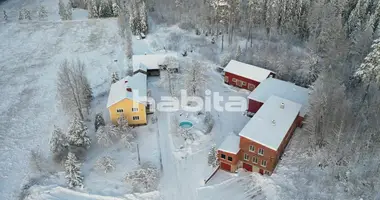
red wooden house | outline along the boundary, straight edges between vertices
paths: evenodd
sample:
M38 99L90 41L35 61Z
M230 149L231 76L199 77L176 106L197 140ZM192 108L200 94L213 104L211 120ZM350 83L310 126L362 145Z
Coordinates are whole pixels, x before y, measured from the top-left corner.
M233 134L229 134L225 139L218 149L218 159L220 163L220 168L227 171L234 172L238 168L239 154L240 149L239 146L239 136Z
M268 78L261 83L254 91L252 91L248 97L248 108L247 112L251 114L256 113L267 100L272 96L277 96L297 103L302 105L300 113L300 122L304 118L309 106L308 100L309 96L309 89L298 86L293 83L273 78Z
M224 69L224 82L231 85L242 88L247 89L251 91L255 89L261 82L269 77L275 77L275 73L269 70L255 66L233 60L232 59Z
M271 175L275 168L280 158L294 131L300 122L296 120L301 110L302 105L276 96L271 96L251 119L241 131L239 134L239 141L231 140L228 136L225 140L230 140L228 147L235 147L238 143L239 147L238 150L234 148L234 154L231 156L227 150L223 150L222 145L228 142L223 142L218 152L218 157L222 157L223 153L226 156L230 156L233 162L235 161L233 156L237 157L238 161L236 163L225 163L224 159L219 159L221 168L228 171L235 171L235 165L237 168L241 167L248 171L257 172L264 174Z

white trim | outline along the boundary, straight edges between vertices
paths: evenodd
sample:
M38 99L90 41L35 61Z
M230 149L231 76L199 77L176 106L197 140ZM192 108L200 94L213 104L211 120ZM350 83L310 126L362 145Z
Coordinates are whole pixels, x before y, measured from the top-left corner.
M258 155L263 156L264 156L264 149L263 148L259 148L258 151ZM260 153L260 150L262 150L262 153Z
M245 153L244 152L244 157L242 158L246 161L247 161L251 160L249 159L249 155ZM246 160L246 155L248 158Z
M262 167L266 167L267 165L267 160L261 160L260 166L261 165ZM265 165L263 165L263 161L265 161Z

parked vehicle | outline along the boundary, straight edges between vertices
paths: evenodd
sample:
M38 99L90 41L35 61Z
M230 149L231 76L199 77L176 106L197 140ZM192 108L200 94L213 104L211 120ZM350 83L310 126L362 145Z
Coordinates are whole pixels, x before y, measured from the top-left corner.
M146 35L144 33L140 33L141 38L144 39L146 38Z

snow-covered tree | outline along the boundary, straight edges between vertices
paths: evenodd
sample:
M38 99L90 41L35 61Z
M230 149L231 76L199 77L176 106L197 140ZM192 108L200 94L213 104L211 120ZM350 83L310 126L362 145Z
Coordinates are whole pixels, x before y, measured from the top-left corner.
M104 147L107 147L113 144L111 136L109 130L107 130L105 126L101 126L97 129L96 134L96 136L98 144Z
M206 112L205 114L204 123L206 127L206 133L210 133L214 125L214 120L210 112Z
M24 9L24 18L30 20L31 20L31 14L29 9Z
M125 32L125 41L126 39L125 43L126 47L125 46L126 56L130 59L131 59L133 55L133 51L132 34L131 29L129 25L130 24L128 24L124 27L126 27ZM127 21L125 22L128 23Z
M218 164L217 156L217 152L215 144L214 143L209 151L208 156L208 162L209 166L216 167Z
M121 13L119 5L117 3L113 3L112 6L112 10L113 14L115 17L119 16L120 12Z
M238 45L235 56L235 60L239 60L242 54L241 48L240 45Z
M99 129L98 128L101 126L105 126L105 124L106 126L105 121L102 114L101 113L97 113L99 114L96 114L95 119L94 126L95 124L95 131Z
M130 184L131 184L134 190L134 192L149 192L155 190L156 190L157 186L158 186L159 174L158 170L152 165L143 165L142 168L128 173L125 178L125 181Z
M99 17L105 18L109 17L113 17L112 5L109 0L101 0L101 3L99 13Z
M65 168L67 183L68 181L68 186L71 188L77 187L82 187L83 185L83 177L80 170L81 165L74 153L69 152L67 158L67 159L65 162Z
M375 40L372 46L372 51L365 57L364 61L357 70L355 74L356 76L361 78L362 81L367 85L364 97L363 96L363 101L365 100L368 94L368 92L370 84L374 83L375 84L380 85L380 39L376 39L378 40Z
M59 4L58 2L59 8L59 13L61 20L65 20L67 19L67 15L65 5L63 1L64 0L59 0Z
M193 60L185 69L184 78L183 78L186 90L188 95L191 96L195 96L202 97L204 94L205 87L207 83L207 77L205 68L203 67L199 61Z
M88 111L92 97L92 92L87 78L85 75L85 65L79 60L71 62L71 63L66 60L65 59L62 63L58 72L57 91L58 89L58 99L66 112L70 115L78 115L82 121L84 117L83 111L87 109Z
M71 124L69 128L68 135L68 143L73 146L82 147L86 148L87 149L90 147L91 141L87 134L88 134L88 130L86 126L78 117L74 117L74 119Z
M146 34L148 30L147 16L147 12L145 3L143 0L142 3L140 3L139 7L140 11L139 9L140 21L140 32L144 33Z
M112 157L108 156L104 156L100 158L99 158L96 163L95 165L96 169L103 170L105 174L106 173L113 171L115 168L115 161Z
M47 18L48 15L47 10L45 6L41 5L39 10L38 13L39 19L43 19Z
M118 28L119 34L121 38L125 38L126 36L126 29L127 23L126 14L127 13L123 12L119 14L117 20L118 24Z
M67 3L65 11L66 11L66 16L65 20L72 20L72 8L73 10L71 3L69 3L71 2Z
M178 80L177 74L172 70L162 70L160 73L160 84L163 88L167 89L172 96L176 96L177 94L178 82L177 78Z
M139 10L136 3L133 0L130 4L129 9L129 23L131 30L134 36L140 33L141 29L141 21L140 19Z
M20 20L24 20L24 14L22 10L20 10L19 13L18 19Z
M194 136L189 128L185 128L179 127L177 130L179 135L186 141L190 141L190 142L195 140Z
M115 83L120 80L117 72L113 72L112 74L112 78L111 76L112 80L111 82L112 84Z
M68 141L66 136L59 127L54 126L54 130L51 136L50 143L50 150L53 156L53 158L56 162L60 162L66 158L68 151L68 145L69 147Z
M3 10L3 17L6 22L8 20L8 16L5 10Z

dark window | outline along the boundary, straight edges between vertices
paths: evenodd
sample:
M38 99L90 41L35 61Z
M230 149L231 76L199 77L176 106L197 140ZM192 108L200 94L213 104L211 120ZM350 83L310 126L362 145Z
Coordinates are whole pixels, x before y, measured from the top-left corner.
M229 156L228 159L230 161L232 161L232 157Z
M117 113L122 113L123 111L123 109L117 109Z
M221 158L226 159L226 155L225 154L221 154Z

